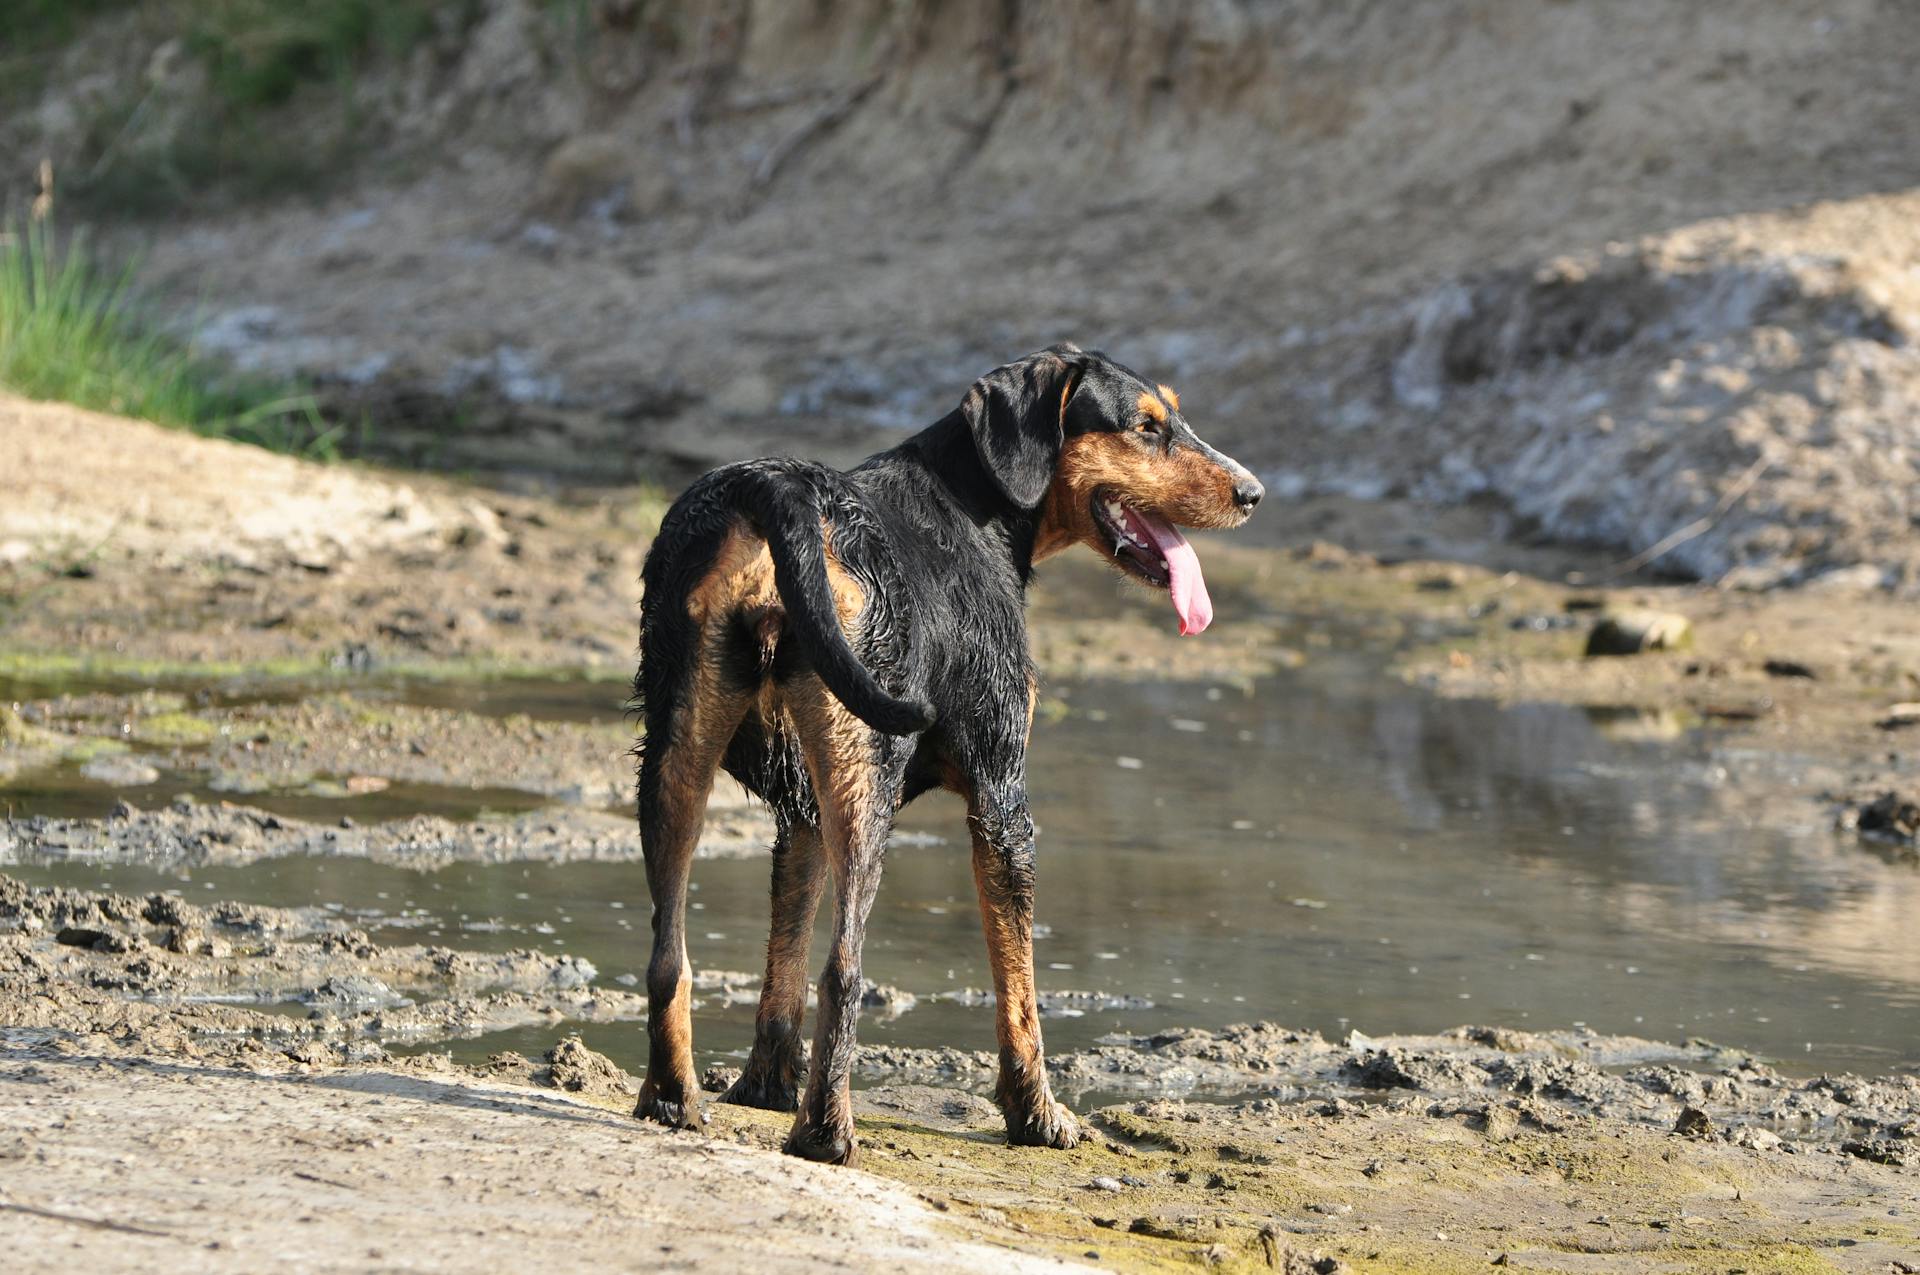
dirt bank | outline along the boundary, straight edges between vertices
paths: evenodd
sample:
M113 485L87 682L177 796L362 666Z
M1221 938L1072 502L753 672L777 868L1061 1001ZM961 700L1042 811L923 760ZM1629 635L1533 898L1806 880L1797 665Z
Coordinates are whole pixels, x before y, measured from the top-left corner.
M1319 492L1496 502L1550 535L1637 553L1727 504L1715 525L1664 555L1670 570L1761 586L1842 571L1912 589L1913 408L1920 397L1915 219L1915 10L1896 0L1751 5L1424 0L1409 20L1398 6L1100 3L904 6L845 0L806 11L744 0L554 7L521 0L484 0L419 25L413 43L246 115L169 5L115 8L36 61L0 131L0 202L23 203L41 157L51 157L76 214L170 195L189 215L119 227L152 282L199 321L201 346L246 365L310 373L345 410L371 412L379 454L430 465L625 481L778 449L852 458L892 431L937 417L985 367L1065 336L1108 350L1181 389L1195 421L1290 495ZM250 174L306 160L277 198L248 197ZM275 48L271 30L228 34L238 49ZM234 148L207 163L210 136Z

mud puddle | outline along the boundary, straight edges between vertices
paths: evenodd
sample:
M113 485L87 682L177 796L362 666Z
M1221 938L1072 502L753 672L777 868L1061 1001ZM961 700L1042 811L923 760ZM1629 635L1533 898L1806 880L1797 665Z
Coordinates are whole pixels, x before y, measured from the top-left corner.
M1464 1021L1720 1042L1774 1059L1790 1071L1895 1071L1920 1065L1920 958L1905 928L1920 903L1920 874L1834 833L1806 792L1818 779L1773 754L1742 755L1721 735L1664 729L1640 715L1430 699L1332 659L1240 688L1105 681L1051 682L1036 729L1031 777L1042 844L1037 952L1050 1050L1063 1052L1179 1029L1267 1019L1328 1035L1438 1032ZM29 882L285 906L331 905L382 942L434 943L486 952L529 947L591 961L602 983L637 990L646 955L646 896L634 838L618 835L579 854L547 852L506 822L463 857L460 826L440 830L446 844L419 860L272 852L275 829L258 832L266 852L212 863L58 853L25 836L8 871ZM985 965L958 807L934 795L904 815L868 940L866 975L884 986L861 1031L874 1046L982 1048L992 1041ZM747 1046L765 929L765 859L711 858L697 865L690 942L696 969L723 976L702 989L696 1037L705 1062L726 1064ZM399 784L345 801L272 792L232 799L315 824L531 808L527 792ZM616 687L574 684L440 688L466 712L505 722L529 708L606 729L607 784L622 774ZM5 795L17 814L98 815L127 792L70 783L59 772L18 778ZM590 1043L632 1071L644 1062L639 1024L600 1025ZM600 746L532 726L524 763L537 770L543 750ZM455 1047L476 1059L509 1043L490 1035ZM136 805L172 798L166 784L130 794ZM399 699L422 690L387 686L375 693Z
M535 810L546 804L544 798L518 789L389 782L376 791L356 792L355 775L317 775L290 789L263 788L240 794L209 793L203 776L190 772L156 767L150 782L117 785L88 774L84 764L67 762L0 788L0 812L9 816L28 813L74 819L105 819L124 801L144 808L164 805L203 793L215 798L230 796L278 816L318 822L346 819L368 823L427 815L458 821ZM146 766L135 754L135 765Z

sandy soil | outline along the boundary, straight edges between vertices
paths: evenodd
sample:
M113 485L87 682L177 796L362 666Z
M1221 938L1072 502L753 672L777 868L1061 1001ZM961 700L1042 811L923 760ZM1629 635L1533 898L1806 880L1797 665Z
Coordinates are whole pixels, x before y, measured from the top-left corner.
M934 1210L902 1186L711 1140L680 1139L560 1094L487 1083L470 1076L209 1065L7 1047L0 1047L0 1155L10 1170L0 1194L0 1238L11 1250L100 1271L147 1271L167 1265L207 1271L499 1270L503 1260L552 1270L659 1269L811 1271L833 1266L927 1270L1040 1270L1058 1265L1011 1249L977 1221Z

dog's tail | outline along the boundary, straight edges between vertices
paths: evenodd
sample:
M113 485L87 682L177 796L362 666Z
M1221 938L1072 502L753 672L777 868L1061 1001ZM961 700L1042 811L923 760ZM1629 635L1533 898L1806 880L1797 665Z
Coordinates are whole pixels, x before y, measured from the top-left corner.
M793 621L792 630L804 654L828 688L852 714L875 729L891 735L911 735L928 729L935 719L933 707L927 700L897 698L883 688L851 647L839 620L827 568L824 534L819 510L794 482L777 473L753 472L742 475L734 490L740 508L756 521L770 549L778 595Z

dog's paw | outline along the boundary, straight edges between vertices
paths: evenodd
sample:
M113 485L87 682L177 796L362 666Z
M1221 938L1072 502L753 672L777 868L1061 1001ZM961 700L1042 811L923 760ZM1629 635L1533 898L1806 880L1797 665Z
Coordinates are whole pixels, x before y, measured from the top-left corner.
M696 1100L688 1099L677 1101L663 1097L653 1081L643 1082L634 1113L636 1118L653 1121L670 1128L704 1132L705 1122ZM684 1089L683 1093L692 1093L692 1089Z
M1064 1105L1048 1096L1040 1112L1008 1116L1007 1123L1009 1144L1020 1146L1037 1146L1063 1150L1075 1147L1081 1138L1077 1118Z
M856 1144L851 1128L840 1130L829 1127L816 1126L803 1121L796 1124L783 1145L785 1153L817 1162L844 1166L851 1165L855 1160Z
M723 1103L780 1112L795 1112L799 1107L799 1088L797 1079L757 1074L750 1069L738 1078L717 1100Z

